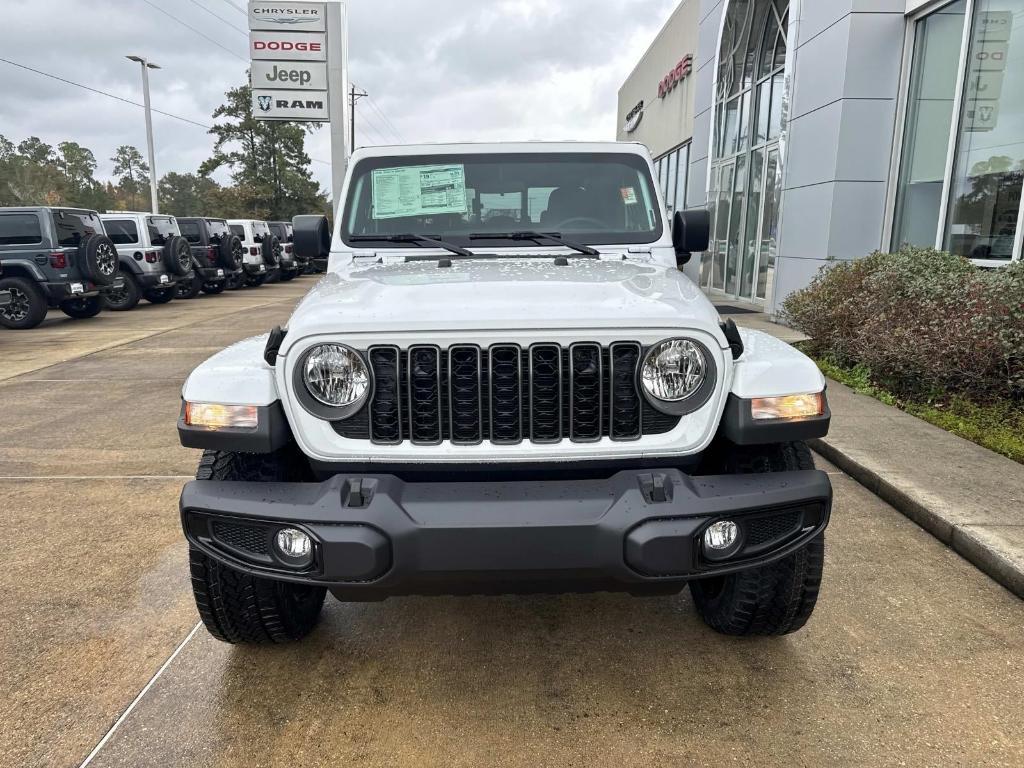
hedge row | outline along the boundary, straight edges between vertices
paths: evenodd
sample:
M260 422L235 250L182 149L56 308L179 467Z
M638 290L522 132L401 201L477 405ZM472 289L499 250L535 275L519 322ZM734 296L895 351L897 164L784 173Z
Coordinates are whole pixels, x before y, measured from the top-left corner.
M979 270L964 258L930 249L907 248L891 254L877 252L863 259L825 266L808 287L795 293L784 302L784 321L811 337L809 353L847 367L867 367L874 381L894 393L910 397L939 400L962 395L982 402L997 399L1024 400L1024 263L997 270Z

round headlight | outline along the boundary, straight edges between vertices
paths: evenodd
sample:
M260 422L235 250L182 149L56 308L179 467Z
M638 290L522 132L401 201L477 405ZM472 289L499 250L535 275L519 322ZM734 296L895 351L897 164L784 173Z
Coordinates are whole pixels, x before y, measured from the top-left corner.
M324 344L312 348L305 358L303 365L303 378L309 392L318 402L331 407L346 407L358 402L365 397L370 387L370 376L362 357L353 350L341 345L333 344Z
M685 400L700 391L706 381L708 373L708 366L705 356L697 344L685 339L675 339L659 343L651 348L644 360L641 372L641 380L647 393L657 400L674 403Z

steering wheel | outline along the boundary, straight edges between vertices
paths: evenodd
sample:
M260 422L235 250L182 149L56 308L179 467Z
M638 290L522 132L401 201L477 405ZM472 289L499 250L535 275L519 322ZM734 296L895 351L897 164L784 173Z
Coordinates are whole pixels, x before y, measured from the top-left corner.
M556 226L559 231L571 228L569 225L575 223L596 225L595 229L599 231L609 229L606 223L594 218L586 217L575 217L559 222Z

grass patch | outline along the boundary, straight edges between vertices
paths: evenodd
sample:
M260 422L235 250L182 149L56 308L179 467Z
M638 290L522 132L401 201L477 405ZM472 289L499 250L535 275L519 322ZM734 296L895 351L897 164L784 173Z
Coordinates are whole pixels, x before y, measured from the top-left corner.
M871 379L870 371L864 366L849 367L841 366L826 358L816 358L815 361L826 376L840 382L861 394L868 395L943 429L1020 463L1024 464L1024 404L1005 401L983 404L960 397L953 397L945 401L922 402L900 397L874 384Z

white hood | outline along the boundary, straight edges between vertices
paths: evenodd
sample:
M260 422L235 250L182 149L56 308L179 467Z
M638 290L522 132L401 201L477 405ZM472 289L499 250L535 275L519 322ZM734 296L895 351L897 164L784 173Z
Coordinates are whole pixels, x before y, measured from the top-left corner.
M354 263L323 278L299 305L289 322L288 346L299 338L316 335L346 333L515 330L624 329L674 328L703 330L726 346L718 314L705 295L676 269L639 261L569 258L569 266L556 266L553 258L527 259L513 257L484 260L452 260L450 267L439 267L436 260L391 263Z

